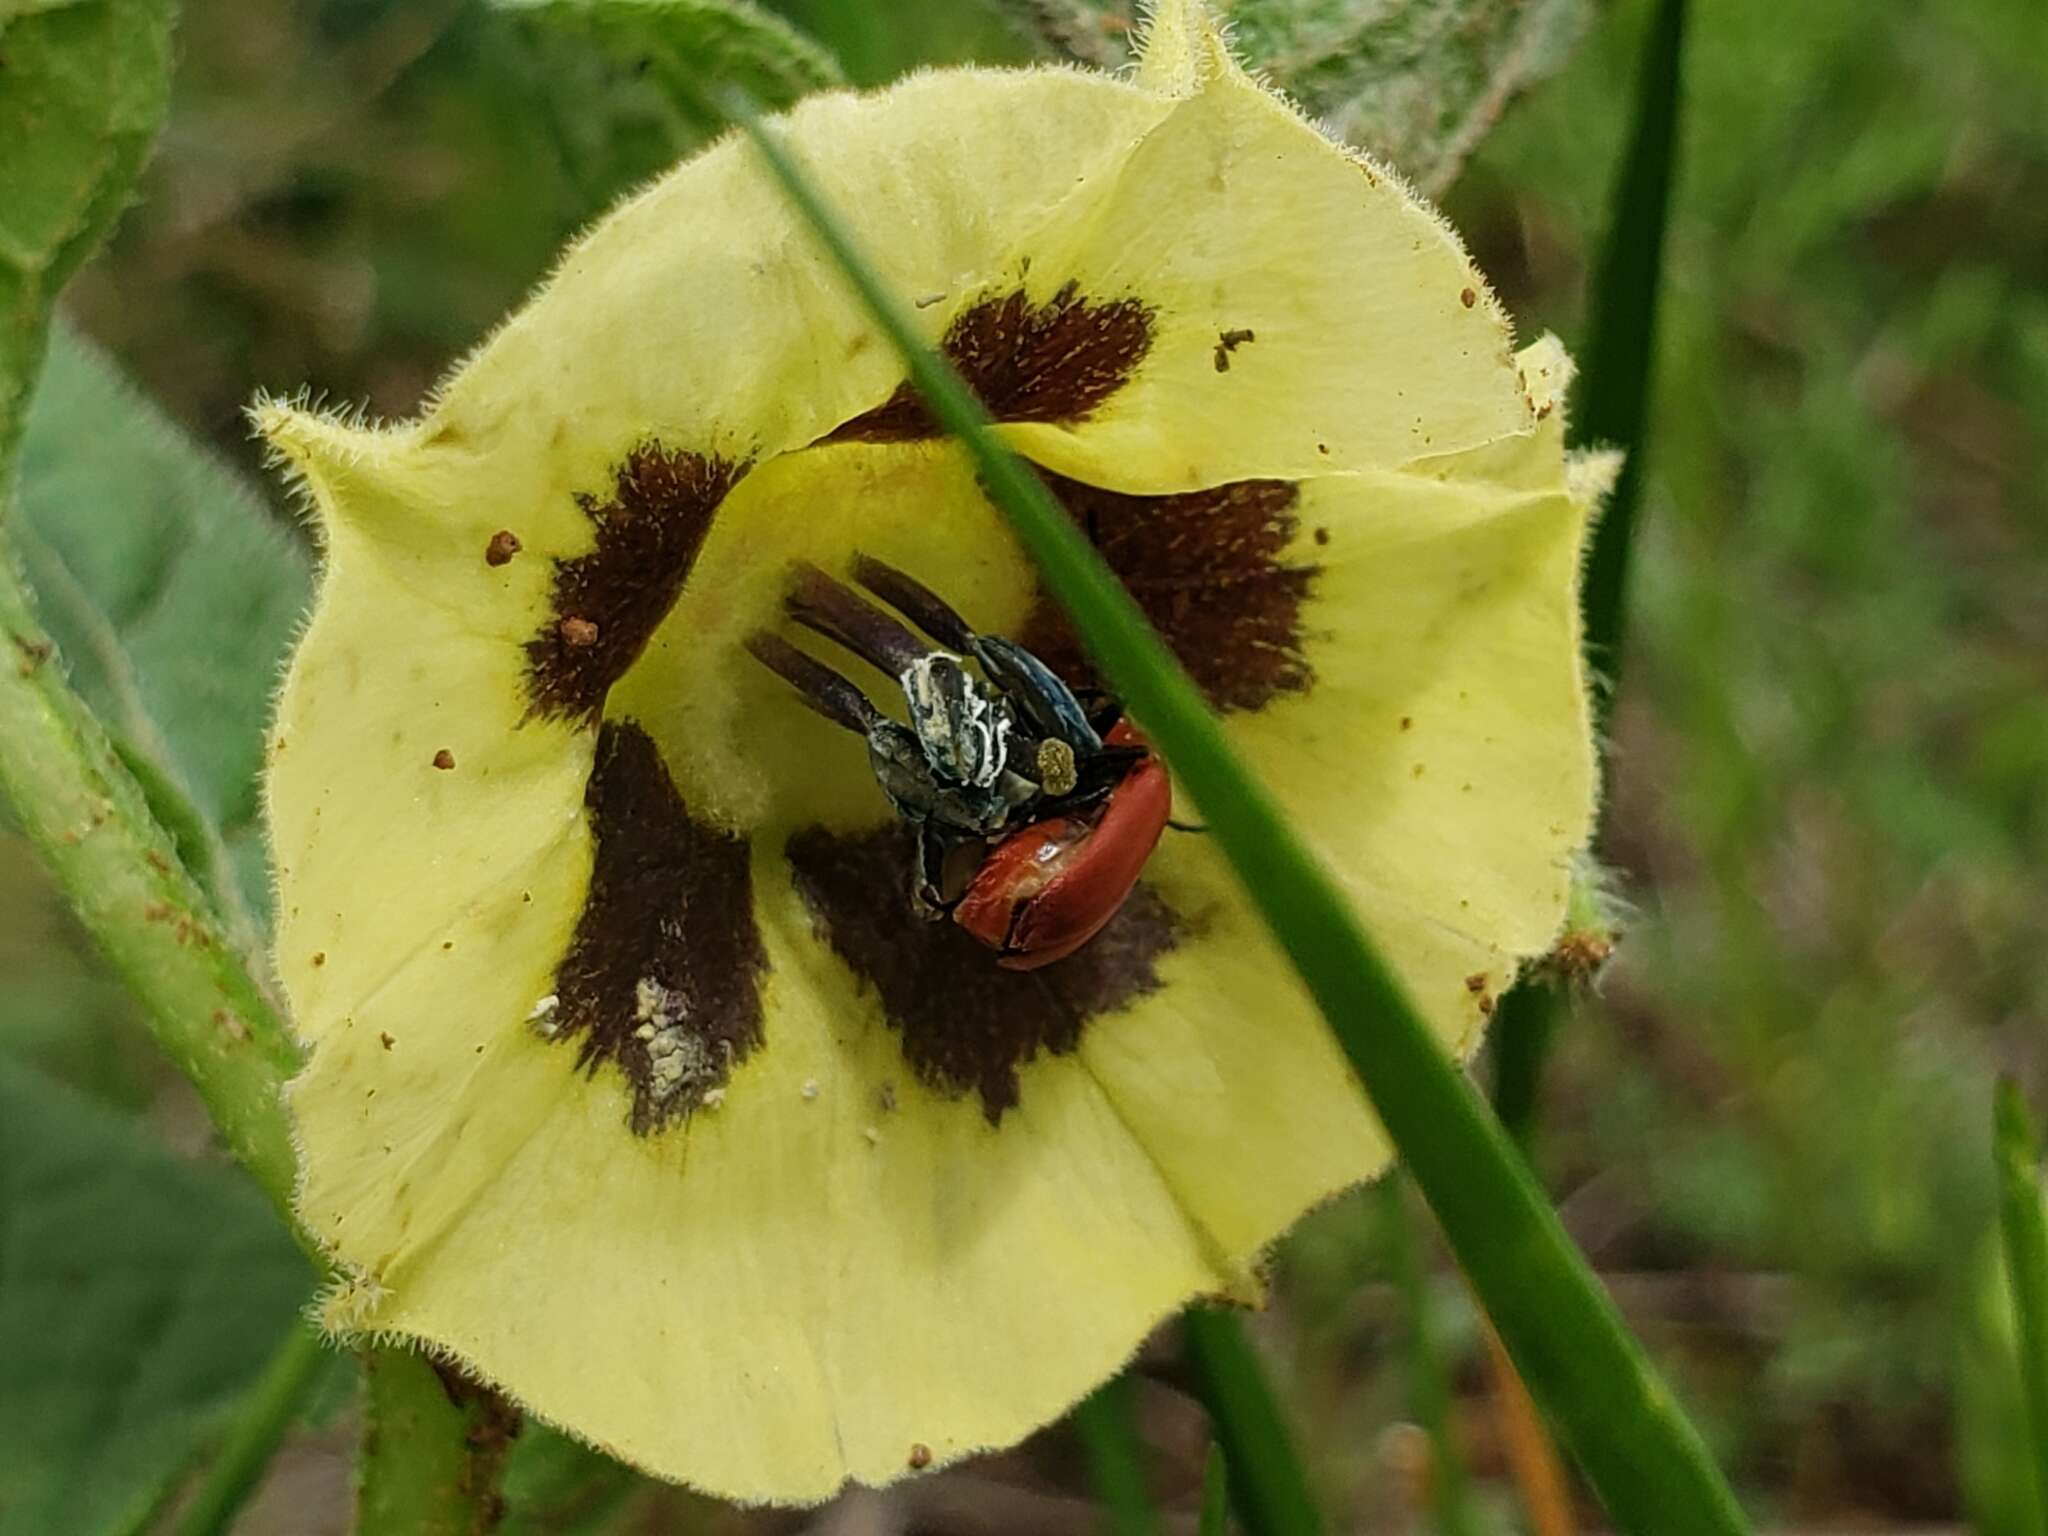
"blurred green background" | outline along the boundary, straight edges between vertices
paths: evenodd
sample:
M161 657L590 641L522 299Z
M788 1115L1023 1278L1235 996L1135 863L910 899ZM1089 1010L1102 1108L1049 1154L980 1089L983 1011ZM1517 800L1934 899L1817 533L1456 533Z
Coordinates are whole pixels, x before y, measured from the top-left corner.
M1670 244L1627 678L1616 704L1608 855L1632 909L1622 957L1560 1032L1536 1160L1569 1225L1770 1529L2012 1530L1999 1484L2010 1421L1994 1349L1989 1083L2004 1068L2042 1099L2048 1080L2048 7L2035 0L1953 0L1928 8L1818 0L1718 0L1693 15L1682 162ZM544 273L560 243L618 188L592 166L663 164L676 125L631 109L631 78L585 79L627 104L594 128L568 93L536 92L531 38L458 0L214 0L186 12L171 119L138 205L70 292L69 311L174 418L254 475L240 411L256 390L300 387L400 415ZM1411 1432L1405 1311L1388 1269L1385 1201L1364 1193L1320 1211L1286 1247L1277 1306L1257 1321L1336 1528L1380 1533L1430 1529ZM1443 200L1528 335L1551 328L1578 346L1648 4L1598 6L1566 68L1512 105ZM206 1126L12 836L0 830L0 1047L68 1080L186 1158L205 1158ZM1015 1453L811 1516L717 1513L660 1490L611 1490L624 1530L1086 1531L1097 1524L1078 1447L1058 1428ZM919 63L1033 58L1026 34L977 0L782 0L856 82L881 82ZM1454 1271L1424 1253L1460 1437L1491 1529L1520 1528L1483 1338ZM295 1437L242 1530L340 1532L348 1519L346 1407ZM1186 1510L1206 1440L1200 1413L1165 1370L1136 1394L1163 1496Z

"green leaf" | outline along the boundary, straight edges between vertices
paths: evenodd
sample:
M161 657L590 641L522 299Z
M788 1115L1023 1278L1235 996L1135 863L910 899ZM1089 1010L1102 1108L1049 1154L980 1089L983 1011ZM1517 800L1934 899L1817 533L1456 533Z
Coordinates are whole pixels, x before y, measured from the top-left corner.
M309 557L276 524L249 486L138 394L95 346L59 324L20 447L20 515L9 530L74 685L92 707L185 859L225 913L265 913L270 899L257 783L271 694L311 585Z
M1672 1395L1633 1339L1505 1133L1410 1003L1361 926L1349 901L1224 736L1200 694L1126 591L1029 467L1003 444L980 403L948 363L922 341L904 300L890 292L778 138L750 114L741 121L768 166L904 360L909 377L933 414L973 459L986 494L1003 514L1121 696L1189 792L1214 840L1319 1007L1396 1149L1425 1196L1532 1393L1549 1413L1620 1529L1642 1536L1734 1536L1748 1529L1741 1509ZM1233 1479L1248 1471L1234 1456Z
M1583 29L1586 0L1237 0L1217 6L1231 21L1234 48L1242 58L1343 139L1386 160L1431 195L1441 193L1514 96L1561 66ZM1132 15L1129 0L1008 0L1012 13L1057 48L1101 68L1127 61Z
M726 126L722 116L698 110L678 83L685 73L742 88L754 99L778 109L815 90L844 83L833 57L789 23L743 0L494 0L498 10L518 22L533 52L537 103L549 123L565 167L592 213Z
M171 8L167 0L82 0L42 5L0 0L0 180L0 486L21 425L22 409L41 359L47 318L58 290L103 236L124 203L150 148L168 97Z
M77 1536L127 1527L142 1519L260 1371L312 1288L313 1273L256 1191L228 1170L176 1163L131 1124L31 1070L0 1059L0 1363L0 1536Z
M2048 1536L2048 1210L2044 1210L2040 1147L2016 1082L2001 1080L1996 1093L1995 1143L2007 1277L2011 1295L2018 1371L2026 1405L2021 1440L2030 1446L2035 1498L2034 1531Z

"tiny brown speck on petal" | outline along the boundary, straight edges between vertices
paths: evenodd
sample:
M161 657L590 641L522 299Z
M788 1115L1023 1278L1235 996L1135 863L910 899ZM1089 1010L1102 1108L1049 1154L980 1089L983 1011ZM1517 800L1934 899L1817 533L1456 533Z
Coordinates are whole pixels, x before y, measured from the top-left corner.
M311 963L313 967L318 968L325 965L327 957L325 951L317 951L311 957Z
M609 688L628 670L680 596L725 496L746 471L746 464L668 447L650 438L637 445L613 469L610 494L580 493L574 499L592 528L595 542L585 554L555 559L551 619L526 644L529 696L542 717L598 725Z
M379 1038L381 1046L387 1051L391 1050L395 1043L394 1037L387 1032L380 1032Z
M491 536L486 546L485 557L487 565L494 567L503 567L522 549L521 541L510 530L500 530Z
M456 765L454 754L448 749L444 748L437 751L432 760L432 766L438 770L446 771L453 770Z
M932 1453L929 1447L922 1443L914 1443L910 1448L907 1463L911 1470L923 1470L931 1464Z
M1405 716L1400 719L1400 729L1404 731L1411 729L1413 725L1413 717Z
M1475 993L1481 993L1485 991L1487 983L1487 978L1484 972L1469 974L1464 983L1468 991Z
M1228 372L1230 365L1230 356L1240 345L1256 340L1255 333L1249 329L1232 329L1220 332L1214 355L1214 370L1219 373Z
M1461 291L1460 298L1461 304L1468 309L1474 307L1477 297L1476 290L1470 287L1466 287Z

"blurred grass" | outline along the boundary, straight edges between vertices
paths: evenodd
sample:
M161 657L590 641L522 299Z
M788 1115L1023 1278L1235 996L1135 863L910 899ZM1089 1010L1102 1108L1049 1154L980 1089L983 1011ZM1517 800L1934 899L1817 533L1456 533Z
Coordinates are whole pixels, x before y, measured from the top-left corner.
M1542 1168L1572 1227L1735 1471L1786 1523L1955 1524L1962 1514L1950 1432L1957 1319L1973 1310L1970 1265L1993 1233L1986 1095L2001 1066L2048 1101L2048 603L2048 15L2035 0L1960 0L1924 10L1726 0L1693 18L1685 176L1674 213L1627 686L1617 705L1609 849L1640 912L1602 997L1562 1025L1547 1092ZM238 411L253 389L306 383L400 413L544 271L560 238L592 212L557 174L523 100L521 62L474 12L434 0L247 0L187 11L171 127L139 208L75 291L74 310L175 415L251 466ZM1587 270L1625 126L1647 0L1616 0L1565 74L1512 110L1447 204L1527 331L1584 341ZM1375 1531L1409 1520L1385 1427L1402 1417L1399 1310L1375 1245L1370 1201L1350 1198L1322 1211L1289 1247L1278 1316L1261 1320L1325 1507ZM122 1003L29 884L18 849L0 841L0 1050L28 1036L37 1060L124 1104L148 1103L153 1063L121 1033ZM920 56L1014 58L1022 46L970 0L788 0L776 8L835 37L850 76L874 81ZM1503 1485L1471 1305L1438 1259L1431 1295L1482 1500ZM1051 1446L1004 1464L1084 1486ZM1161 1466L1199 1498L1200 1444Z

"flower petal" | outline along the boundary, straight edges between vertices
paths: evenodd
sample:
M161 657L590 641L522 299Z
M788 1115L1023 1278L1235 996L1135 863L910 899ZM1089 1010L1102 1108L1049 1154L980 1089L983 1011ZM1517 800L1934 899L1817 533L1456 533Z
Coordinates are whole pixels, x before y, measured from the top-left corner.
M317 1043L355 1005L390 982L412 956L443 940L457 916L481 897L525 887L544 852L570 868L587 855L582 803L592 755L588 734L529 720L522 655L502 639L468 629L453 609L417 598L380 551L340 524L331 526L322 601L295 656L273 730L267 795L279 894L278 966L301 1034Z
M1234 69L1214 75L1144 138L1098 195L1076 196L1030 244L1033 283L1076 282L1084 294L1137 296L1156 312L1154 339L1128 384L1082 422L1021 424L1006 429L1013 446L1060 473L1111 489L1158 493L1261 477L1292 479L1330 470L1390 468L1422 455L1466 449L1533 428L1510 354L1510 329L1500 306L1446 224L1394 178L1347 154Z
M907 1072L893 1035L811 935L812 917L778 852L757 854L754 881L769 959L772 1045L737 1069L727 1101L672 1135L621 1137L625 1093L607 1080L528 1070L551 1049L513 1031L501 1071L463 1095L461 1137L496 1173L453 1202L416 1179L403 1198L378 1197L375 1178L309 1187L308 1216L325 1232L345 1213L343 1251L380 1282L342 1293L334 1310L352 1326L416 1333L452 1350L550 1416L636 1464L734 1500L814 1501L850 1477L881 1484L905 1473L919 1444L938 1462L1019 1438L1090 1388L1183 1298L1230 1283L1209 1261L1153 1167L1088 1074L1072 1058L1035 1063L1024 1103L994 1130L974 1102L941 1099ZM315 1069L294 1097L309 1134L336 1134L327 1116L355 1113L358 1143L448 1118L446 1077L395 1075L403 1043L389 1054ZM501 1017L511 991L472 974Z

